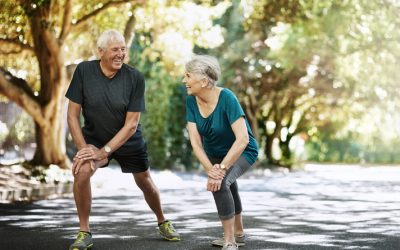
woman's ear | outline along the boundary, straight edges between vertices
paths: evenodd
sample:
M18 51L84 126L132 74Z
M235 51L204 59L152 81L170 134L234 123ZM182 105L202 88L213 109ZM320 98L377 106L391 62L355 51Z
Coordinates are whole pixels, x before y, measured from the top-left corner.
M205 76L201 81L201 87L207 87L208 85L208 80Z

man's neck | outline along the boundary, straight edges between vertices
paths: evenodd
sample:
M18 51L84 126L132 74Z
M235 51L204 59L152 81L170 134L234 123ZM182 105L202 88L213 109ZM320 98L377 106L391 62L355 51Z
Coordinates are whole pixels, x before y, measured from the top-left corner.
M106 68L106 67L102 65L102 61L100 61L100 67L103 74L108 78L113 78L118 71L119 70L110 70Z

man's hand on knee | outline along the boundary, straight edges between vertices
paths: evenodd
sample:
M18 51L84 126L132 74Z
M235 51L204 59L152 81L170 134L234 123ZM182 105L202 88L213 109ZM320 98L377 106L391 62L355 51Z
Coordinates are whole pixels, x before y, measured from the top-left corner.
M80 170L81 172L84 167L85 169L85 165L87 165L87 167L91 169L92 173L93 172L97 169L95 164L93 160L84 160L76 157L75 156L73 160L72 171L73 175L75 175L79 174Z
M108 161L108 159L98 160L100 161L92 160L87 160L79 158L75 156L73 160L72 171L73 175L77 175L86 164L90 165L88 167L91 169L92 173L92 174L100 167L107 165Z
M89 160L100 161L108 158L108 154L103 151L99 149L95 146L91 144L88 144L87 146L78 151L75 157L85 160Z

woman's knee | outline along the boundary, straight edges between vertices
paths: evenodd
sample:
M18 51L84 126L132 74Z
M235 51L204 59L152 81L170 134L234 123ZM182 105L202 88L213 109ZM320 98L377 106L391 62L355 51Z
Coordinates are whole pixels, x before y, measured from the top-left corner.
M230 184L228 183L227 182L224 178L221 184L220 190L216 192L223 191L221 192L226 192L230 190Z

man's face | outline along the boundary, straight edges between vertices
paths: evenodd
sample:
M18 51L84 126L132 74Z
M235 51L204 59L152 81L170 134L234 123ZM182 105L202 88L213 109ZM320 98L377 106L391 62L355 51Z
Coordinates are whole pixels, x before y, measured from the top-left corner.
M123 61L126 55L126 46L124 41L111 41L110 43L109 41L107 48L103 49L100 48L99 51L102 63L102 65L111 71L117 71L122 67Z

